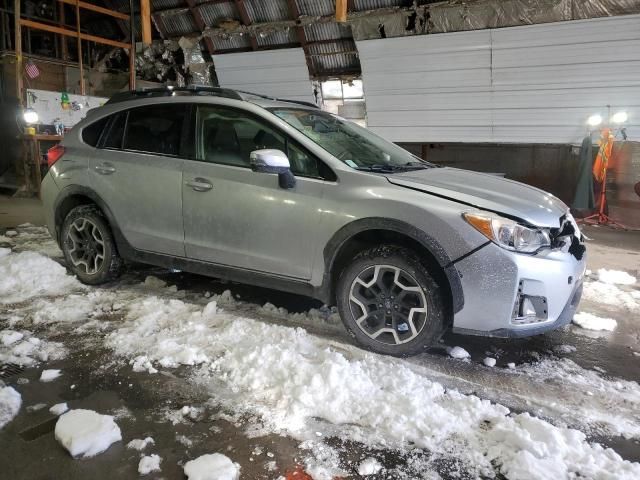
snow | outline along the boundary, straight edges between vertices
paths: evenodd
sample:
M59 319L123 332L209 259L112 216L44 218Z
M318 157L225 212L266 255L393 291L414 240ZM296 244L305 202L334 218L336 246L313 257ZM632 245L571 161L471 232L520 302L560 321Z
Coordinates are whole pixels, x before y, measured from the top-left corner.
M374 457L369 457L360 463L358 467L358 474L362 476L371 475L377 474L382 468L382 466Z
M0 363L13 363L25 366L31 366L40 361L58 360L64 358L67 354L66 350L62 344L57 342L49 342L35 337L30 331L22 330L19 332L12 330L2 330L0 336Z
M630 311L640 310L640 291L626 291L613 284L596 281L594 282L585 282L583 289L583 298L593 302L616 307L620 307Z
M168 368L182 364L202 366L192 375L194 381L209 388L216 401L237 412L250 412L263 418L266 429L304 439L314 435L313 419L323 419L327 428L340 428L340 435L375 446L403 449L409 443L437 454L458 457L469 468L481 476L499 466L501 472L530 472L528 478L545 478L541 472L566 470L568 476L604 476L606 471L619 478L632 478L640 475L640 465L623 461L614 451L588 442L584 434L576 430L558 427L525 414L514 415L503 406L449 389L417 373L404 361L366 353L344 345L334 349L332 341L308 334L305 330L259 322L176 300L167 300L151 297L130 305L122 326L108 336L108 342L118 355L131 358L144 354L152 361ZM182 409L173 413L176 417L183 416Z
M8 237L10 238L18 236L18 232L14 230L7 230L5 233L6 237Z
M184 472L189 480L238 480L240 477L240 466L225 455L217 453L206 454L188 462L184 466Z
M572 322L582 328L590 330L598 330L613 331L617 326L617 321L610 318L604 318L596 316L596 315L584 312L579 312L574 315Z
M144 450L148 445L154 445L155 443L154 439L150 437L146 437L145 439L134 439L130 441L127 445L127 448L132 449L134 449L140 451Z
M66 402L62 403L59 403L54 405L49 409L50 413L55 414L53 415L59 416L61 415L69 410L68 406Z
M21 395L12 387L7 386L3 387L0 387L0 430L17 415L20 409L22 402Z
M489 357L485 357L483 361L484 365L488 367L494 367L496 364L496 359L494 358Z
M48 370L43 370L40 377L40 381L43 382L48 382L52 381L56 379L62 375L61 370L57 369L46 369Z
M69 411L59 417L55 427L55 438L68 450L72 457L82 456L91 457L103 452L113 443L121 440L121 433L112 416L99 414L95 411L79 409Z
M470 355L464 348L457 346L453 347L447 347L446 351L452 358L461 359L469 358L471 356Z
M161 471L160 464L163 459L156 454L153 454L148 456L144 456L140 459L138 467L138 471L140 475L146 475L153 472Z
M636 278L624 271L609 270L602 268L598 270L598 279L599 281L607 284L632 285L636 283Z
M84 288L75 278L67 274L66 269L58 263L38 253L29 251L20 253L12 253L8 255L0 256L0 304L7 304L23 302L35 297L60 295Z

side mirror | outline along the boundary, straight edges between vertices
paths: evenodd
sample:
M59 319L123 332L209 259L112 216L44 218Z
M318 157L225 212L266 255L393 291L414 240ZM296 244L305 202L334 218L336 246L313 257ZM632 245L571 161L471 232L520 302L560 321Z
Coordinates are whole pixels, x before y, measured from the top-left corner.
M273 173L278 174L280 188L294 188L296 183L295 177L290 170L290 163L285 153L280 150L274 149L261 149L250 152L250 164L253 171L261 173Z

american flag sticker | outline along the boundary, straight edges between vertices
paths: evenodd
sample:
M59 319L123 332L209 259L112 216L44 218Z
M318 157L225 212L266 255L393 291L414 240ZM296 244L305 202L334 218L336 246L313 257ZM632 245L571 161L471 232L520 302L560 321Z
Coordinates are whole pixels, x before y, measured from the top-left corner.
M40 73L38 68L33 62L29 60L26 64L25 67L25 71L28 77L32 79L38 77Z

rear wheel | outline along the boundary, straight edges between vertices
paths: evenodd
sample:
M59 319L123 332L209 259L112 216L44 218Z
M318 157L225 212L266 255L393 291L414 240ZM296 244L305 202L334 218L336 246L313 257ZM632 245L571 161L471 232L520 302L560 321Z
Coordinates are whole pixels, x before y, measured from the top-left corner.
M380 246L360 253L342 273L337 285L337 303L342 320L350 334L365 348L381 353L400 356L414 355L423 351L437 341L444 331L445 306L439 286L413 251L398 246Z
M63 251L67 264L82 282L93 285L107 282L119 277L122 265L122 260L118 254L112 233L101 211L93 205L84 205L72 209L66 217L62 227L62 243Z

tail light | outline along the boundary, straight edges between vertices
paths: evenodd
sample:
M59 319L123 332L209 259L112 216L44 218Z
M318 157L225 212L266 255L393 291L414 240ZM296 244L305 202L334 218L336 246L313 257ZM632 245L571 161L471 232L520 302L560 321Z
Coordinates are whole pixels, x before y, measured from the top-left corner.
M47 164L49 168L59 160L65 153L65 147L59 144L54 146L47 151Z

